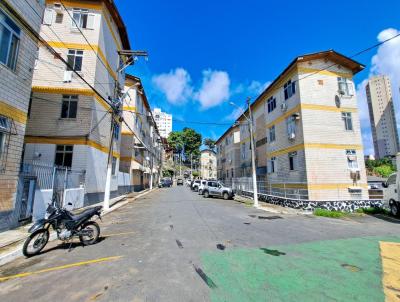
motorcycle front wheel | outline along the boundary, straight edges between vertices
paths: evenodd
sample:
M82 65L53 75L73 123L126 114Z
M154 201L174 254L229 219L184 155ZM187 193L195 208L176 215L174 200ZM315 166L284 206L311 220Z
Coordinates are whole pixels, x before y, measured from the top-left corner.
M85 245L91 245L97 242L98 239L100 235L100 229L99 225L95 222L94 221L91 221L84 223L80 231L80 232L84 233L84 235L80 235L79 238L82 244Z
M49 239L49 233L47 229L42 229L35 232L28 237L25 242L23 246L23 252L24 256L29 257L35 256L36 255L40 253L41 251L46 245Z

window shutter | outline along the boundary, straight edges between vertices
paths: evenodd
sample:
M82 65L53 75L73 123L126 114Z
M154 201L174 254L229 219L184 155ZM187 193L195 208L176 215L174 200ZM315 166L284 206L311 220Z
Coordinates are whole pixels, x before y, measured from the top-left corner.
M52 25L53 17L53 10L48 8L46 8L44 13L43 24L48 25Z
M87 25L87 29L94 29L95 14L88 14Z

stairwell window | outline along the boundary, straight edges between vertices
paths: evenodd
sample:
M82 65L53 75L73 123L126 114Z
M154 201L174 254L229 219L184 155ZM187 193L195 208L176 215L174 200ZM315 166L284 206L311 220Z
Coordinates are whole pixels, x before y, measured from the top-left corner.
M269 165L267 167L268 173L275 173L276 171L276 167L277 169L276 165L277 161L276 163L276 157L271 157L271 159L269 161Z
M353 84L351 80L343 77L338 77L337 80L338 80L338 84L339 94L343 96L352 96L354 95L354 91Z
M57 166L70 168L72 167L73 149L73 145L58 145L56 146L55 165Z
M67 57L69 66L67 66L67 70L69 71L73 70L78 71L82 71L83 54L83 50L79 50L69 49L68 51L68 55ZM72 69L69 67L70 65L72 68Z
M296 150L295 152L291 152L288 154L289 160L289 169L290 171L294 171L298 169L298 158Z
M274 142L276 139L275 129L275 125L269 128L269 140L270 142Z
M73 119L77 117L78 97L79 96L73 95L63 95L62 103L61 118L64 119Z
M294 81L293 83L290 79L288 82L284 84L284 95L286 101L288 99L296 93L296 86Z
M7 155L7 145L10 137L11 125L11 120L6 117L0 115L0 173L3 173L5 170Z
M268 113L272 112L276 107L276 98L274 97L270 97L267 101L267 109Z
M20 33L20 28L4 13L0 9L0 62L7 66L9 68L14 71L16 69L16 65L18 54L19 49Z
M85 9L81 9L75 8L73 9L73 13L72 28L74 29L78 28L78 27L82 29L93 29L94 27L94 14L89 13L89 10Z
M344 122L345 130L349 131L353 131L352 115L351 112L342 112L342 118Z

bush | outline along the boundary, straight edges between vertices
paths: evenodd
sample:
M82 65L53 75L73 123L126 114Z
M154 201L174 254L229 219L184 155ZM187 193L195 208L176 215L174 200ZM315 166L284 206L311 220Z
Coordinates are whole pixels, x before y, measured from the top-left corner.
M356 210L357 213L361 213L370 215L379 214L388 214L388 211L384 209L380 208L370 207L372 208L360 208Z
M314 210L314 215L317 216L333 218L340 218L344 216L345 214L344 212L336 211L332 211L324 209L318 208Z
M395 172L391 165L384 165L376 167L373 170L375 174L377 174L381 176L382 177L386 178L390 176L391 174Z

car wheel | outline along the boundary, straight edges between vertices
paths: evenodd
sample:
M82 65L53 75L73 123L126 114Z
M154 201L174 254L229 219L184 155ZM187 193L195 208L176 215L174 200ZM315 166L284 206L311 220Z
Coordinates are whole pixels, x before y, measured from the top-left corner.
M392 215L396 217L399 216L399 207L395 201L392 201L391 205L390 203L390 210Z
M203 195L203 191L200 189L198 193L201 195Z
M224 200L228 200L229 199L229 195L226 191L223 195Z
M207 191L204 192L204 197L207 198L209 197L209 192Z

